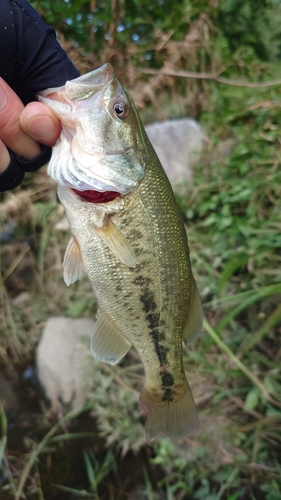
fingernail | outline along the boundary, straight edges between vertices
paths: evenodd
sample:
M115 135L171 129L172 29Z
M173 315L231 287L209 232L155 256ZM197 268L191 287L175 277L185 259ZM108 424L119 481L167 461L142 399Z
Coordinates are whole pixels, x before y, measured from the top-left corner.
M5 90L1 84L1 81L0 83L0 110L4 107L7 101L7 96Z
M47 139L55 134L56 128L56 124L54 120L50 116L46 115L35 115L29 118L27 123L26 128L27 133L31 135L33 138L40 139Z

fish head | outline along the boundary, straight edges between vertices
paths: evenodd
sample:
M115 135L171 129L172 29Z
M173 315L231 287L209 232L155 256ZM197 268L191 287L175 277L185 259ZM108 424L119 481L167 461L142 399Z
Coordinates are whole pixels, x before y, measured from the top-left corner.
M102 67L68 82L63 87L45 90L39 96L39 100L49 106L59 118L62 124L62 130L60 138L54 148L48 171L51 177L61 185L79 190L113 191L123 194L127 194L136 190L145 174L145 167L148 162L148 156L146 136L133 102L127 91L118 81L110 64L106 63Z

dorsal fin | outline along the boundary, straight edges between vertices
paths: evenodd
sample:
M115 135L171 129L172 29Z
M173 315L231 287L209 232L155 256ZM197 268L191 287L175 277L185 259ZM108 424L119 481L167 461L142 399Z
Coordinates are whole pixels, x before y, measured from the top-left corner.
M197 337L200 332L202 327L203 317L203 312L201 300L195 281L193 279L193 290L192 295L190 300L189 311L188 319L185 327L183 333L183 341L187 344L193 341Z

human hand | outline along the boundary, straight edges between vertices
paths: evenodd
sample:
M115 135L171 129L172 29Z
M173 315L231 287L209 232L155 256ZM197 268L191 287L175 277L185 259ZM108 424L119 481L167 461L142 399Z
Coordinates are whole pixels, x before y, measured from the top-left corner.
M51 87L60 87L67 81L79 76L79 72L74 66L56 39L56 33L54 29L46 25L27 0L0 0L0 38L2 47L9 47L9 51L5 50L0 51L0 192L13 189L21 183L26 173L37 170L49 161L51 154L51 148L55 143L60 133L61 128L59 120L46 106L36 101L36 96L39 92Z
M13 152L16 156L27 160L31 160L37 157L41 154L40 143L44 145L52 147L60 135L61 128L60 121L48 107L42 103L36 102L31 102L25 107L17 95L1 77L0 79L0 174L9 166L11 159L9 150Z

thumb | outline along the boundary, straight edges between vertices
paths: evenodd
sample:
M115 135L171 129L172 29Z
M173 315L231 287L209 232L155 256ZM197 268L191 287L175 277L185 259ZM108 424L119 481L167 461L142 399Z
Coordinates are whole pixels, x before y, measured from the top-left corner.
M23 110L20 117L20 124L22 129L31 137L42 144L53 147L59 137L61 130L61 124L59 120L56 116L45 104L37 102L30 102Z

